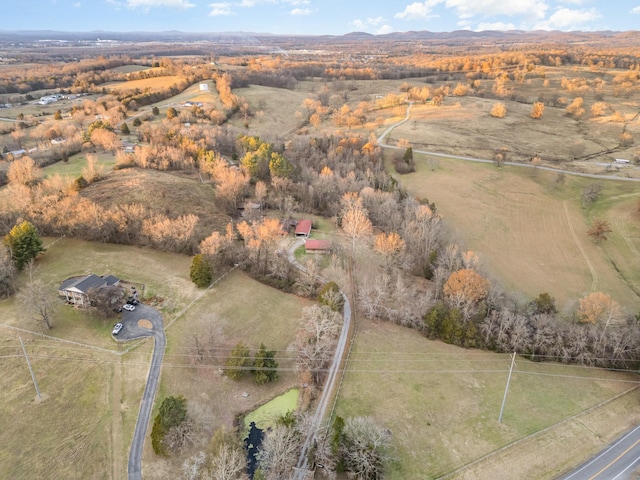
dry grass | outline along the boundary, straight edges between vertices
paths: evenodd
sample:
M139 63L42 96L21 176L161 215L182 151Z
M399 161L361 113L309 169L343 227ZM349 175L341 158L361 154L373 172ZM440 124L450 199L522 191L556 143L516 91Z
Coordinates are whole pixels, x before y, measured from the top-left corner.
M151 70L149 67L141 65L124 65L122 66L113 68L108 70L108 71L116 73L122 73L126 74L136 72L147 70Z
M253 85L247 88L234 89L234 93L248 102L254 113L261 111L265 114L261 117L257 116L249 119L250 129L250 134L262 136L268 135L270 137L274 135L285 136L295 131L300 124L300 120L296 118L296 111L302 110L302 103L307 96L305 91L283 89ZM239 128L244 128L244 119L237 115L228 123Z
M286 294L257 282L237 270L231 274L209 291L179 320L168 329L168 347L163 366L159 400L165 396L183 394L188 399L190 412L197 417L200 427L194 447L173 459L167 460L156 457L150 448L146 448L144 460L146 478L177 478L180 466L185 457L204 447L211 437L214 430L222 426L232 429L235 415L248 412L272 398L297 385L295 372L289 370L293 363L282 358L291 355L286 351L294 338L303 307L311 304L309 300ZM274 384L256 385L251 376L239 381L233 381L222 375L219 369L231 350L239 341L243 341L254 353L262 342L270 349L278 351L280 369L280 380ZM215 357L200 365L196 365L190 361L189 339L198 331L215 331L217 347Z
M123 82L116 82L106 83L101 85L109 90L117 92L125 92L137 89L141 91L145 91L145 89L158 90L167 88L184 80L184 76L175 75L170 76L153 77L145 79L134 80Z
M0 477L16 479L49 478L85 479L90 478L125 478L129 448L150 361L151 342L146 342L123 358L107 352L121 350L124 346L114 343L110 335L113 319L102 320L77 309L63 305L61 301L54 319L54 328L45 334L99 348L94 349L0 327L0 350L3 355L19 355L0 363L0 387L6 394L0 405L0 443L6 447L0 452ZM52 290L67 277L91 271L99 274L111 273L125 279L145 283L147 292L157 293L178 309L196 296L197 291L188 279L189 258L132 247L99 244L67 239L51 244L51 239L45 239L48 250L37 262L37 274ZM27 317L13 300L4 300L0 305L2 323L29 330L38 330L33 320ZM27 344L30 358L43 398L42 402L36 402L34 389L18 341L19 334ZM26 280L24 272L19 278L19 284Z
M510 291L521 292L529 299L542 292L548 292L557 299L559 308L569 310L577 299L596 289L611 294L618 302L635 312L640 306L640 298L631 288L638 289L637 279L630 285L620 276L600 247L585 234L588 227L579 200L581 189L592 180L567 177L564 186L555 186L556 175L552 173L507 167L499 169L492 165L472 163L440 158L438 170L429 170L426 156L416 155L417 173L401 176L400 181L412 194L435 202L444 219L464 246L478 253L485 268ZM615 188L634 190L634 185L607 183L603 196ZM639 239L626 236L633 248L640 248ZM628 250L620 250L620 254L626 254Z
M389 479L436 478L521 438L564 420L633 387L634 378L627 374L551 364L532 363L519 358L512 380L502 422L497 422L510 362L510 355L473 350L465 350L435 341L430 341L410 330L390 324L358 320L358 331L335 413L342 416L371 415L392 432L397 461L390 466ZM591 429L589 448L556 448L559 442L581 445L584 432L572 423L570 428L559 427L548 442L555 441L553 455L539 457L532 461L530 448L517 449L502 457L493 457L491 463L502 476L487 476L473 473L463 478L505 478L505 472L513 473L512 466L518 466L517 478L549 478L576 462L575 454L585 455L640 420L639 412L630 415L630 408L637 400L635 393L632 398L615 402L595 416L582 421ZM538 469L542 460L545 464L545 470Z
M144 206L148 211L174 218L180 215L193 214L200 218L197 228L197 238L203 238L207 236L214 230L222 230L230 220L228 216L220 212L214 201L214 190L210 184L200 182L197 176L193 178L183 175L178 175L154 170L131 168L115 171L103 180L95 183L82 190L82 195L91 199L105 208L117 204L135 203Z

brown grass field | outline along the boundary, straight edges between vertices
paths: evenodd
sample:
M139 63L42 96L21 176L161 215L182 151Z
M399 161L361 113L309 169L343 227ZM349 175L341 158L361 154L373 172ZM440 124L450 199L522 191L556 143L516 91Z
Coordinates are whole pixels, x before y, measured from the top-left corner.
M286 294L257 282L237 270L231 274L209 291L182 317L168 329L168 346L164 361L158 402L165 396L183 394L187 398L189 410L201 423L194 446L173 460L156 457L149 445L145 445L144 476L150 479L178 478L183 459L206 446L214 430L222 426L232 430L235 415L248 412L297 384L293 362L285 359L292 354L287 350L295 336L302 308L313 303L303 298ZM257 386L250 375L239 381L234 381L222 375L219 369L229 352L239 341L243 341L254 353L262 341L268 349L277 350L281 370L279 382ZM216 340L216 355L205 363L197 365L190 360L189 341L196 331L214 332Z
M129 168L115 171L103 180L95 183L82 190L82 194L106 208L112 205L126 203L135 203L144 206L148 211L174 218L180 215L189 214L194 214L201 219L196 228L198 238L204 238L216 229L224 229L230 218L221 212L214 202L214 192L210 184L200 182L197 177L193 178L150 169Z
M109 334L116 318L105 320L86 315L83 311L62 305L62 300L54 319L54 328L44 334L99 348L104 351L0 327L0 353L11 356L0 362L0 388L7 393L0 405L0 443L6 447L0 450L0 477L16 479L49 478L85 479L90 478L126 478L128 452L150 361L151 343L147 342L123 357L112 354L124 348L114 342ZM164 314L170 315L194 299L198 291L188 279L189 257L159 252L141 248L92 243L68 239L52 244L53 239L45 239L48 250L37 262L37 275L54 290L63 279L90 271L98 274L111 273L123 279L144 283L146 296L157 295L164 298ZM14 300L4 300L0 305L2 324L30 330L39 331L32 319L25 316ZM27 346L35 375L44 401L37 402L33 385L17 337L22 336ZM18 281L26 280L23 272Z
M551 479L603 447L612 439L640 421L640 414L636 408L640 395L637 389L637 377L630 374L562 365L534 363L518 357L501 424L497 421L508 374L510 355L474 350L466 350L423 338L412 331L395 325L359 319L356 337L335 413L342 416L370 415L391 431L395 458L385 479L428 479L437 478L540 430L557 425L548 431L465 469L454 478ZM631 389L629 393L592 412L584 411ZM569 419L576 414L583 414L574 420Z
M172 84L181 82L185 77L180 76L163 76L159 77L155 77L144 79L127 81L125 82L112 82L103 84L103 86L109 90L120 92L129 91L137 89L143 91L148 88L154 90L170 87Z
M556 298L562 311L570 309L580 297L597 290L607 293L632 312L640 309L640 297L635 293L640 287L640 277L630 272L624 280L607 257L616 257L620 265L631 249L640 247L639 238L631 233L626 236L628 243L616 241L617 250L612 249L612 244L597 245L585 234L589 226L579 202L580 192L592 180L567 176L564 186L556 186L556 173L513 167L498 168L490 164L481 164L440 158L438 168L434 171L428 168L426 156L417 155L417 172L400 177L400 181L412 194L435 202L437 207L461 244L479 254L484 267L510 291L523 293L527 301L542 292L547 292ZM629 203L640 198L635 184L607 181L604 185L603 197L619 192L629 196L626 204L621 204L622 214L631 215ZM624 223L624 227L636 233L637 222ZM636 259L630 258L631 265L636 265Z

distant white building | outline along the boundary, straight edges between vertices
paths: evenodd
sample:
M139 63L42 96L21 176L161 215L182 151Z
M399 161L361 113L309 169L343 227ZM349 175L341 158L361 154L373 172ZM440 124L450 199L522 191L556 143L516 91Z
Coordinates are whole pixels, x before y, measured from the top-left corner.
M615 163L620 164L629 164L630 162L630 160L626 159L615 159Z
M200 91L209 91L209 85L205 83L202 83L199 85Z

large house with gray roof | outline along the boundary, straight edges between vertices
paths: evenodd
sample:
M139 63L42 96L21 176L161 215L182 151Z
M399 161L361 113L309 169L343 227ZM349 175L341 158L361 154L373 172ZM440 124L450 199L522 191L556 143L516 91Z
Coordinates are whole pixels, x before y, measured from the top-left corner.
M67 303L85 307L91 306L88 296L90 290L113 286L119 284L120 280L116 277L112 275L100 276L93 274L86 275L88 276L73 277L66 280L60 285L58 292L59 295L66 298Z

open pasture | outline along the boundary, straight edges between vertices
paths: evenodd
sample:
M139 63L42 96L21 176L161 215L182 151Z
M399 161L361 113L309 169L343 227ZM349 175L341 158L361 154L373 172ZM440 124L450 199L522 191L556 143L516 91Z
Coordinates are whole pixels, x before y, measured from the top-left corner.
M184 77L175 75L169 76L153 77L145 79L134 80L123 82L112 82L103 84L103 87L111 91L119 93L136 90L145 91L145 89L156 90L168 88L172 85L180 82L184 80Z
M288 348L295 338L303 307L313 304L310 300L285 293L255 281L240 271L234 271L211 289L203 292L203 296L180 318L167 329L168 346L164 361L159 396L183 394L188 400L189 410L197 419L201 427L196 435L193 451L204 448L217 428L231 429L236 415L247 413L271 399L298 385L294 362L290 359L293 354ZM250 374L238 381L232 380L222 374L221 367L235 345L241 341L248 347L252 354L264 343L268 350L277 350L276 356L280 370L278 382L257 385ZM157 457L147 445L144 460L146 479L178 478L182 462ZM214 353L197 364L193 357L193 346L196 335L204 345L213 339ZM189 449L181 459L191 454Z
M86 157L86 153L79 153L69 157L68 162L60 161L42 168L42 175L47 178L57 175L74 179L79 177L87 164ZM102 167L105 175L110 173L115 165L115 156L111 153L106 153L100 152L95 154L98 160L98 165Z
M568 424L558 424L573 416L634 388L638 378L625 373L546 363L535 363L517 357L501 424L498 419L510 363L510 355L474 350L467 350L426 339L415 332L386 322L379 323L359 319L357 333L335 413L342 416L370 415L391 431L395 458L386 477L392 480L414 478L426 479L437 478L544 428L557 425L541 437L526 441L523 445L500 453L485 463L471 467L455 478L507 478L550 479L604 446L608 442L640 420L637 409L638 393L634 391Z
M46 338L0 326L0 353L11 356L0 363L0 388L8 394L0 406L0 444L8 447L0 451L0 477L17 479L52 478L84 479L89 478L125 478L129 448L148 369L152 344L148 340L124 357L113 354L125 347L113 341L110 334L115 318L103 319L66 305L60 300L53 321L54 328L43 333L54 338ZM65 239L52 243L56 239L45 238L47 252L38 259L35 274L52 290L56 290L61 281L71 276L91 272L98 274L113 274L125 280L145 283L145 296L156 295L163 298L164 314L169 316L194 298L198 291L188 279L189 257L138 248ZM40 331L34 322L12 299L0 302L0 311L3 324L32 331ZM17 336L25 341L43 400L38 401ZM26 273L21 273L18 284L26 281ZM78 343L57 342L54 337Z
M438 159L439 168L430 170L428 156L415 154L417 172L399 177L400 182L414 195L433 201L463 247L479 254L484 268L510 291L524 294L523 301L528 301L542 292L547 292L556 298L560 310L569 310L579 298L593 291L599 290L609 294L632 313L640 309L640 297L633 291L638 289L637 273L626 281L618 273L604 252L612 248L613 244L597 245L586 233L589 225L579 201L582 189L594 180L566 176L564 184L557 184L557 173L514 167L498 168L494 165L473 163L443 158ZM628 193L632 200L638 187L630 183L608 181L603 183L602 199L619 190ZM626 237L629 245L623 256L632 248L640 248L640 239L631 234ZM635 228L633 222L624 228Z

